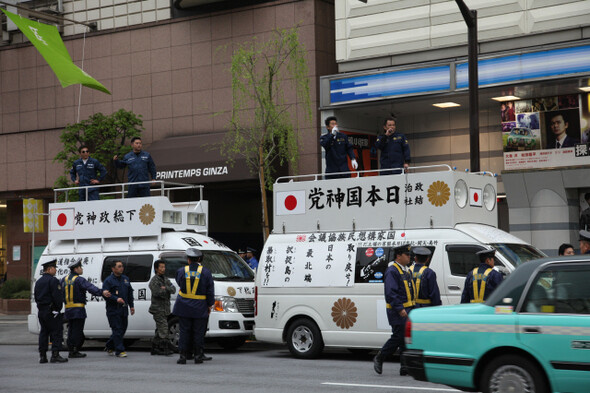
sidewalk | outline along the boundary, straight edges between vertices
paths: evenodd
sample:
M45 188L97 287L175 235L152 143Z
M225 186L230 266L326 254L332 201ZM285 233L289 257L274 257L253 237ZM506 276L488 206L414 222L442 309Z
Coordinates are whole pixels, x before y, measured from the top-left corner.
M0 314L0 345L23 345L36 344L38 341L38 336L30 333L29 334L27 322L27 315L14 315Z

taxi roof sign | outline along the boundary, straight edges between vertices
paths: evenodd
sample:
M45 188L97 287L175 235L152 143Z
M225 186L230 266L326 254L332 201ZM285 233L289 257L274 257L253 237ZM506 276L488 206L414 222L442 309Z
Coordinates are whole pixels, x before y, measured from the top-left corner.
M279 178L274 185L274 233L318 232L393 229L445 228L451 228L460 223L479 223L497 227L497 211L496 200L497 178L488 173L479 173L457 172L445 165L443 171L432 171L380 176L372 176L322 180L298 181L304 176Z

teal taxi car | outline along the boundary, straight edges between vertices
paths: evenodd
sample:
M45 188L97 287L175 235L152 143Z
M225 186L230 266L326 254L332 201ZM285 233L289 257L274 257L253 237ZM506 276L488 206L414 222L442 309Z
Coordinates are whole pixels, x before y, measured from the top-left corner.
M424 308L411 311L405 332L407 348L403 357L409 372L415 379L449 385L464 391L503 392L555 392L590 393L590 259L587 255L574 257L546 258L528 262L519 266L490 296L485 303Z

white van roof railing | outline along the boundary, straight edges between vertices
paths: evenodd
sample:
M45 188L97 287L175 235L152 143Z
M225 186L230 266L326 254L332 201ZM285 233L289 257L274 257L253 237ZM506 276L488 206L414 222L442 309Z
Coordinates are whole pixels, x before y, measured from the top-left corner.
M332 173L281 177L274 182L274 233L340 232L398 230L429 228L452 228L461 223L479 223L497 227L497 176L489 171L473 173L457 170L448 165L433 165L397 169L400 174L390 174L391 169L347 172L355 177L331 178Z
M153 196L165 196L170 199L171 193L182 190L198 190L199 194L198 200L203 200L203 185L195 185L172 182L167 182L159 180L153 181L133 182L109 184L101 184L86 186L80 186L54 189L54 203L60 203L59 198L61 194L65 196L61 202L70 202L67 200L68 192L72 191L85 190L87 200L88 195L89 188L98 188L101 196L109 196L113 195L122 199L126 198L128 191L128 187L131 185L141 185L145 184L150 185L150 194ZM103 189L107 192L100 192L100 189ZM114 191L107 191L110 189L114 189Z

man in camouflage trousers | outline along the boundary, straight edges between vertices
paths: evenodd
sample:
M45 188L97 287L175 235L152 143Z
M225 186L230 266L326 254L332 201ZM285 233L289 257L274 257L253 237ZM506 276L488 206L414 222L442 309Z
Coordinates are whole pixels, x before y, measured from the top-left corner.
M171 349L171 344L169 340L168 321L168 317L170 313L170 300L171 294L175 293L176 289L165 275L165 263L161 260L154 261L154 272L156 273L149 282L149 288L151 292L151 303L149 311L153 316L156 326L155 336L152 342L151 355L170 355L173 353Z

